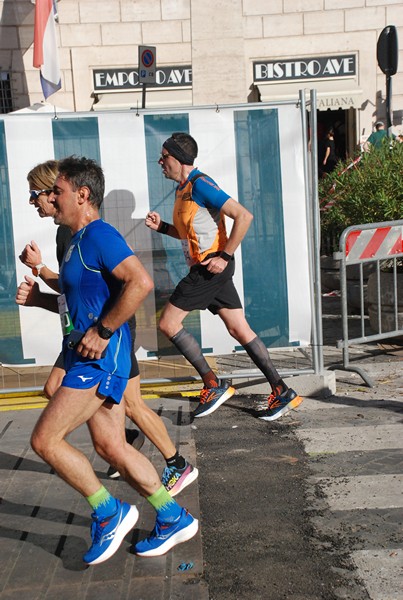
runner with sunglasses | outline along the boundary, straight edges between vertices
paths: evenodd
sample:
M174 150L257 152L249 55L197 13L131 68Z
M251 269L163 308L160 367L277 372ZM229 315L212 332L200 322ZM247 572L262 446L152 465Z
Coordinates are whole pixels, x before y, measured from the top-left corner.
M126 439L135 449L140 449L144 442L144 435L154 444L164 457L166 464L162 474L162 482L172 497L176 495L197 479L198 469L194 467L180 454L170 437L162 418L145 403L141 395L139 369L134 350L135 337L136 333L135 318L129 320L130 331L132 337L131 358L132 366L127 386L124 393L127 417L140 428L140 432L136 429L126 429ZM40 218L55 216L55 207L52 201L53 195L53 185L56 179L58 171L58 161L50 160L35 166L27 175L30 191L30 204L36 207ZM43 264L40 249L34 240L26 245L20 256L20 260L31 269L34 276L39 277L54 291L59 292L59 275ZM52 369L44 388L45 395L50 398L60 386L65 373L62 353L60 353ZM59 224L56 236L57 257L60 268L64 256L70 244L71 238L70 228ZM120 473L116 467L112 466L108 469L108 476L114 479L119 477ZM25 290L26 284L22 284L21 294ZM23 297L19 303L23 304Z

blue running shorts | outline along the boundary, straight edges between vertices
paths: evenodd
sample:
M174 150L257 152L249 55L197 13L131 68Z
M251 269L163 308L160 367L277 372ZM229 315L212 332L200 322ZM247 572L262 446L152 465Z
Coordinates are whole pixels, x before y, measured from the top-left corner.
M78 364L71 368L62 381L62 386L77 389L88 389L98 385L97 392L105 397L105 401L119 404L123 396L127 383L127 379L112 374L104 371L91 364L86 365Z

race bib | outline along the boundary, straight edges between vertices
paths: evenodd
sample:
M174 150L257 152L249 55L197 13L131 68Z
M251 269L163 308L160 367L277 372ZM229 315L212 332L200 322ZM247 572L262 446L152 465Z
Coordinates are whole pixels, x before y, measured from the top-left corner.
M194 261L192 258L190 254L188 240L186 239L182 240L181 239L182 248L186 262L190 268L194 263Z
M65 294L61 294L58 298L58 307L61 324L62 331L62 335L65 336L69 334L74 328L68 308L66 299Z

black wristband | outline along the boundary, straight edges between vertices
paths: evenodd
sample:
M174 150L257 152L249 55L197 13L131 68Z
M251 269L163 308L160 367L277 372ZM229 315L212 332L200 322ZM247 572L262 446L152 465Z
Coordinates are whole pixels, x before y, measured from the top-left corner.
M113 335L113 331L109 328L104 326L100 320L97 323L97 328L98 334L101 338L105 340L109 340L112 336Z
M233 257L233 255L231 255L225 252L226 251L221 251L220 253L220 257L227 262L229 262Z
M162 234L167 234L170 226L169 224L163 221L162 220L158 229L158 232Z

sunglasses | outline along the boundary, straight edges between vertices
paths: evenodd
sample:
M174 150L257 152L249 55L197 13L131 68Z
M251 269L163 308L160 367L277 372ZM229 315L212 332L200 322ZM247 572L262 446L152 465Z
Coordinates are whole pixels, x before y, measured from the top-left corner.
M40 190L31 190L29 191L30 195L30 198L36 200L38 199L40 195L44 193L49 196L53 191L53 189L44 189Z
M165 153L167 154L161 154L159 159L158 162L162 162L167 159L167 158L171 156L169 153Z

